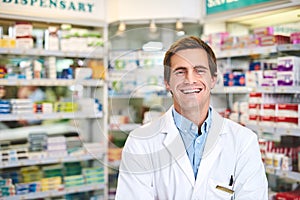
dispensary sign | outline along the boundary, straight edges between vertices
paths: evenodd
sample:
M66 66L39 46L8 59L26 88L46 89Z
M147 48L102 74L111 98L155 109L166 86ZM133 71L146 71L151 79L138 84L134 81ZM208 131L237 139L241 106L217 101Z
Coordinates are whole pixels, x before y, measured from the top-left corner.
M22 16L27 16L45 18L51 18L77 20L77 19L84 20L92 20L99 21L104 20L104 0L0 0L0 14L4 14Z
M223 12L246 7L249 6L260 4L261 3L270 2L273 0L206 0L206 13L207 15L212 14Z

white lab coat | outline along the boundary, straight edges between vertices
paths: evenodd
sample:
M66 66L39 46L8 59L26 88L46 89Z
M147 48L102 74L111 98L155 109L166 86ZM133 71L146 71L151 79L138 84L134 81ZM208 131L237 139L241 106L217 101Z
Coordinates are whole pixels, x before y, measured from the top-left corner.
M117 200L186 200L229 200L233 199L240 200L268 200L268 185L263 164L261 158L259 147L256 134L250 130L234 122L222 117L213 109L212 112L212 123L207 138L204 151L196 180L181 137L172 117L172 108L170 108L161 118L149 124L143 126L130 133L123 150L116 196ZM233 190L233 194L217 189L217 185ZM229 186L231 174L233 177L233 186Z

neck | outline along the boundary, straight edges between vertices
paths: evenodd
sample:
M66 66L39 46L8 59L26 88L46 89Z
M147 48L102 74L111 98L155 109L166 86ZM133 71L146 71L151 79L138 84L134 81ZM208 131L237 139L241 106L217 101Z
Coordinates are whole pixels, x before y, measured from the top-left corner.
M180 110L175 108L177 112L191 121L199 127L201 126L207 117L208 113L209 106L204 106L206 107L198 107L197 109L183 110L182 109Z

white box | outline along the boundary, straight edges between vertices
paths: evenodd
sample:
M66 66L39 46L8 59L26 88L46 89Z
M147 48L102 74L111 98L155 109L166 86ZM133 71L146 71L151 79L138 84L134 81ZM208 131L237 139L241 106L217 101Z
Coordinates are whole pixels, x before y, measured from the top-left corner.
M15 37L19 37L32 36L32 32L33 28L32 24L25 22L17 22L14 27L14 31Z
M33 47L33 38L29 38L29 37L27 38L17 38L16 41L16 48L25 49L32 49Z

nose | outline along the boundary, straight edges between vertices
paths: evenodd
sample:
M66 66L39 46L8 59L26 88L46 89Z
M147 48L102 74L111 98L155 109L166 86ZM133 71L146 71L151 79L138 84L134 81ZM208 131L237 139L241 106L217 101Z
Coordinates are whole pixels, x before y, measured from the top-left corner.
M196 74L195 74L194 70L188 70L188 72L186 74L186 79L185 77L186 83L192 84L197 82Z

